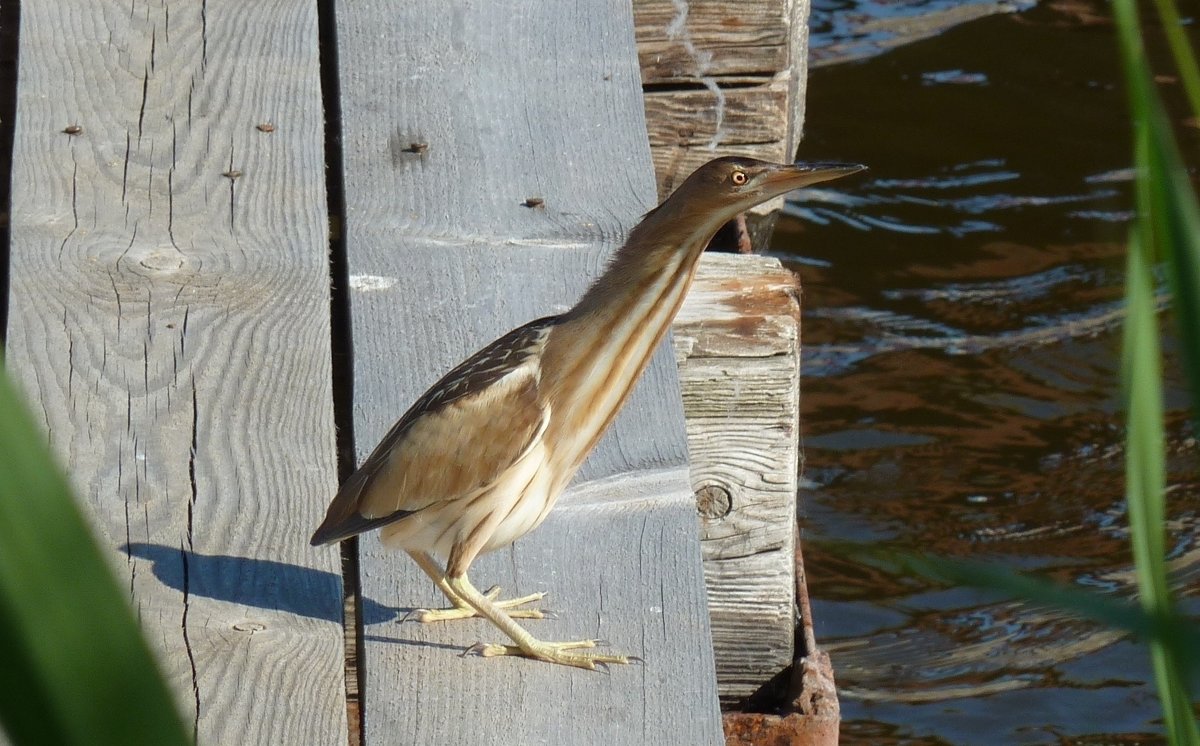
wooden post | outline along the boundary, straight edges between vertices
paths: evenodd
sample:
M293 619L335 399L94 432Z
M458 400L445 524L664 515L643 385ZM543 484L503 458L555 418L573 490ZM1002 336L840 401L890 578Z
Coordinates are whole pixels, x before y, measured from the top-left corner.
M419 394L451 366L513 326L569 307L633 224L655 201L629 6L619 1L583 3L564 15L535 0L517 0L453 7L431 0L338 6L337 27L345 169L346 223L354 340L355 434L360 458ZM615 667L606 675L518 659L487 660L458 654L476 641L497 639L501 633L482 619L431 626L396 623L394 607L442 605L440 594L405 555L384 552L373 535L361 540L365 738L408 743L721 743L722 734L678 379L668 346L662 347L630 403L547 523L517 544L477 561L471 575L482 588L497 582L508 595L544 590L557 619L528 621L527 628L548 640L598 637L645 660L640 665Z
M722 701L731 705L757 690L792 662L795 618L793 557L798 463L799 308L791 275L772 260L707 257L674 328L688 424L693 481L703 522L705 565ZM799 142L804 118L809 0L754 0L736 4L723 0L633 0L646 114L660 197L668 194L699 164L722 155L742 155L780 162L792 161ZM752 244L761 250L767 243L783 200L779 198L753 209L746 217Z
M647 121L660 197L664 197L698 166L712 158L727 155L743 155L779 162L791 162L801 137L807 75L807 23L810 0L751 0L735 3L724 0L633 0ZM754 208L748 215L749 228L756 247L766 246L782 197Z
M773 258L709 253L704 257L694 285L673 327L687 422L692 481L702 525L702 543L721 699L732 704L750 695L792 663L794 652L795 606L795 540L799 399L799 306L794 275Z
M32 0L21 4L18 97L12 177L12 227L7 364L32 403L120 577L200 744L344 743L347 736L341 625L340 562L335 552L315 553L305 541L337 483L332 409L324 142L315 5L301 0L265 4L223 0L189 4L76 0Z

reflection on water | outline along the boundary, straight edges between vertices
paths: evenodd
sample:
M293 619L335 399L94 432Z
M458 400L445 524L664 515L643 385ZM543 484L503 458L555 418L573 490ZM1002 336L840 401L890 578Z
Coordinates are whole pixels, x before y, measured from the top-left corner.
M813 5L810 26L811 44L810 63L813 67L835 64L876 55L893 48L932 36L950 27L978 18L996 13L1011 13L1031 7L1034 0L817 0Z
M812 71L803 157L863 161L873 168L864 178L795 194L775 239L775 251L801 273L804 297L803 413L805 458L802 525L817 635L832 655L842 696L844 743L994 743L1127 742L1161 731L1147 650L1095 625L973 589L947 588L917 578L893 576L821 549L816 539L852 540L992 561L1104 592L1129 595L1132 587L1122 494L1122 439L1117 386L1123 240L1130 214L1129 134L1106 5L1098 0L1063 0L1041 4L815 0L812 41L816 60L860 58ZM1170 500L1168 510L1172 558L1184 593L1200 588L1200 460L1182 382L1168 365ZM951 12L1002 12L898 48L895 16L925 12L936 21ZM1185 152L1198 152L1197 130L1183 128ZM1168 100L1179 100L1172 78L1159 79ZM1200 600L1188 597L1188 610L1200 614ZM1170 355L1173 327L1163 324Z

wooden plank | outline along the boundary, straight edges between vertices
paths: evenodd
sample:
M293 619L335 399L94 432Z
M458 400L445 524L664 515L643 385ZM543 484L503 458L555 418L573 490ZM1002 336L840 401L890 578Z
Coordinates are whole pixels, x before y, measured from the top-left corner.
M774 258L712 254L703 256L696 281L673 327L687 422L692 482L702 520L702 543L721 700L732 703L747 697L792 663L795 619L795 540L799 407L799 307L794 276Z
M720 101L714 92L706 88L671 92L647 91L644 96L650 145L703 146L719 136L722 146L765 144L784 140L788 115L788 81L780 80L763 85L725 90ZM686 177L689 172L678 175L676 181ZM718 108L724 108L719 120Z
M37 0L22 3L13 178L10 311L6 362L43 419L51 444L69 471L101 544L107 548L200 744L342 743L346 738L339 560L335 553L315 553L305 541L337 483L332 405L323 130L315 6L299 0L253 3L219 0L190 5L86 0ZM255 128L266 121L277 125L273 134Z
M680 587L704 588L699 556L676 550L695 541L695 507L684 472L673 469L589 482L565 495L544 525L511 548L481 558L471 573L485 585L500 584L506 594L547 591L544 604L557 618L527 622L527 628L547 639L591 637L609 641L612 648L644 656L644 662L630 667L614 667L604 674L526 661L461 657L461 651L477 642L498 640L498 631L483 620L433 625L367 619L366 743L585 744L722 743L715 696L708 616ZM367 603L392 604L399 598L403 607L438 607L446 602L411 561L399 562L375 548L363 555L364 566L373 567Z
M644 103L660 198L664 198L695 169L712 158L728 155L740 155L778 162L790 161L792 153L786 144L789 122L788 80L780 80L752 87L721 90L719 94L708 88L644 92ZM774 200L756 209L757 214L780 209L782 200ZM708 146L715 140L721 144L714 148Z
M461 8L426 0L339 7L337 30L345 149L346 221L355 350L355 437L362 458L396 417L448 368L504 331L537 316L560 312L571 304L654 197L628 5L615 1L582 4L570 14L554 14L534 0L513 0ZM433 587L404 555L384 552L373 535L361 541L362 592L364 597L365 738L405 743L718 743L722 740L694 509L686 472L686 444L677 377L669 349L662 348L633 398L550 520L527 538L476 563L471 576L482 587L500 582L510 594L544 588L559 619L528 622L531 630L547 639L599 634L620 649L646 658L642 666L615 667L608 676L518 659L482 660L457 656L466 645L501 634L480 619L428 627L396 626L393 607L440 604ZM535 209L522 204L531 196L545 201Z
M682 179L707 160L726 155L740 155L775 161L791 161L795 155L803 127L807 73L809 0L756 0L738 5L711 0L682 3L669 0L633 0L645 95L645 104L660 198L665 198ZM751 209L747 222L753 244L759 251L766 247L782 198Z
M798 306L793 278L774 261L705 257L691 294L675 324L695 486L702 516L733 500L730 513L705 517L703 545L721 698L729 704L751 694L791 662L794 634L793 568L796 476L798 465ZM757 0L739 5L703 0L682 4L664 0L634 0L646 113L660 198L668 195L694 169L715 156L740 155L785 162L794 158L803 126L808 48L808 0ZM746 218L753 246L765 248L782 198L754 208Z
M789 30L789 63L786 76L789 83L788 99L789 103L788 126L786 140L786 150L790 157L795 154L802 138L806 109L806 98L810 51L809 46L809 19L811 8L811 0L785 0L785 11L788 18Z
M703 77L758 74L770 77L788 65L790 20L788 13L790 3L779 0L748 0L736 4L720 0L691 0L685 3L671 0L633 0L639 58L645 84L652 84L695 80Z

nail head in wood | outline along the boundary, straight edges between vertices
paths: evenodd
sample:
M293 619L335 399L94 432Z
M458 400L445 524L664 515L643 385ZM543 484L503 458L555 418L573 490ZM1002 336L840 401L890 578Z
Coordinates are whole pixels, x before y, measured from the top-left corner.
M528 197L523 203L524 206L531 208L538 208L544 206L544 199L540 197Z
M75 124L73 124L66 127L62 130L63 133L74 136L75 135L81 134L83 130L82 126Z
M230 179L237 179L243 175L241 171L236 169L232 169L222 173L223 176Z
M256 129L261 132L268 133L275 132L276 126L268 122L257 124Z

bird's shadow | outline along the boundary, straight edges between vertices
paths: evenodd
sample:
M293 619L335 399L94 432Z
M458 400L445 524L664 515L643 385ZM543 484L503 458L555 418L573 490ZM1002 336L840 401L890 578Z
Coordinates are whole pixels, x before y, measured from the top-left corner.
M149 561L155 577L167 586L182 593L260 608L282 611L312 618L341 623L343 618L341 577L333 573L275 561L181 551L178 547L144 543L129 543L120 548L131 557ZM361 606L361 624L368 625L400 620L412 609L388 606L364 597Z

